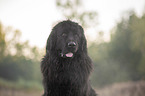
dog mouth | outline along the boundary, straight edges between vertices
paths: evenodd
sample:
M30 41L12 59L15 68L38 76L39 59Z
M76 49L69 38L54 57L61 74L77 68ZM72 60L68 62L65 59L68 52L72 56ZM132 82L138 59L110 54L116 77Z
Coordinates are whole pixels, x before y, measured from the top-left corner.
M61 53L60 52L61 57L66 58L71 58L75 55L73 54L75 53L69 52L65 54Z
M66 54L65 53L66 57L73 57L73 53L70 52Z
M64 47L59 49L59 51L60 57L65 58L73 58L78 49L78 48L76 43L72 43L70 42L69 46L64 46ZM76 44L76 45L73 46L73 44ZM72 45L71 46L71 44L72 44Z

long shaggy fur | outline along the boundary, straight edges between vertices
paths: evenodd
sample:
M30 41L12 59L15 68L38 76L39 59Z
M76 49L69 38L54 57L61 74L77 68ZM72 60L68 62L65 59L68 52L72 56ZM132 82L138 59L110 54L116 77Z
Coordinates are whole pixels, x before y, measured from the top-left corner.
M95 92L90 85L89 78L90 73L92 69L92 64L91 60L88 55L87 51L86 38L85 39L83 28L79 25L78 24L68 20L59 23L54 27L47 41L46 50L46 54L42 60L41 65L41 69L43 76L44 92L43 96L96 96L96 94ZM60 47L63 42L61 41L60 40L63 38L58 36L60 32L61 33L62 33L66 30L70 32L70 34L74 32L75 29L75 31L78 36L78 40L76 41L77 47L73 57L71 58L64 58L60 56L61 50L62 47L58 48L58 44ZM61 38L59 41L58 40L58 38ZM66 50L65 48L64 52Z

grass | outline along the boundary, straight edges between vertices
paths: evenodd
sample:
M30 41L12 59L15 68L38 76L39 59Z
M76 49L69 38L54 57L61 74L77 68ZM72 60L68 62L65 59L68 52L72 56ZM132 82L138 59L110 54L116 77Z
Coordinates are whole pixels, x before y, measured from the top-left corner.
M14 82L2 79L1 77L0 80L0 88L7 88L21 90L31 91L34 90L41 91L43 89L42 84L36 81L26 81L22 79L20 79L16 82Z

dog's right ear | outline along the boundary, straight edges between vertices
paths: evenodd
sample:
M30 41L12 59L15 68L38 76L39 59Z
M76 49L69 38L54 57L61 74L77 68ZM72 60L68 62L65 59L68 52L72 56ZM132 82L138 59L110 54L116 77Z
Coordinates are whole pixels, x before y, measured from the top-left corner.
M57 32L59 29L60 23L59 23L55 26L54 26L50 34L48 40L47 38L46 50L47 54L49 52L51 52L55 51L56 47L57 37Z
M46 49L46 53L51 52L53 51L51 50L54 50L56 42L56 38L54 34L55 32L52 31L51 34L50 34L48 39L47 40Z
M52 44L51 37L50 35L49 38L47 40L46 49L46 53L48 53L52 48L51 49Z

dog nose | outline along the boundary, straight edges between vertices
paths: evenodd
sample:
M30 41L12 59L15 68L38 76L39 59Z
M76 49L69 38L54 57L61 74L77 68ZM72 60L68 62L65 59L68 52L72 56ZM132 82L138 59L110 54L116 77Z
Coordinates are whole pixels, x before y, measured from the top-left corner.
M76 46L76 43L74 42L69 42L68 45L68 47L72 47Z

